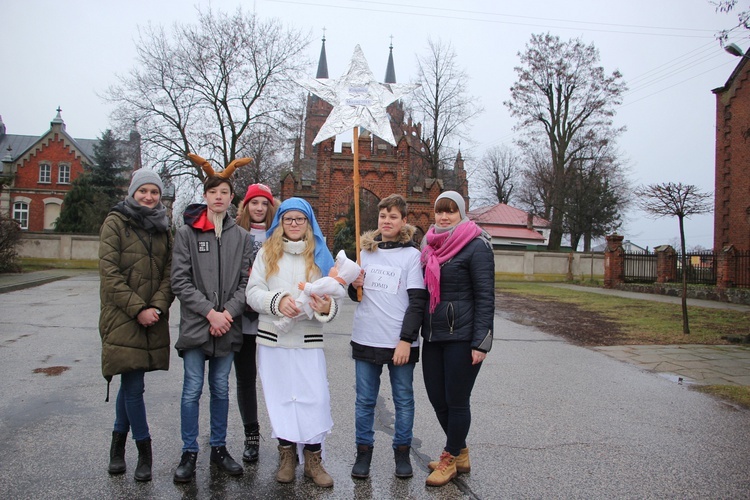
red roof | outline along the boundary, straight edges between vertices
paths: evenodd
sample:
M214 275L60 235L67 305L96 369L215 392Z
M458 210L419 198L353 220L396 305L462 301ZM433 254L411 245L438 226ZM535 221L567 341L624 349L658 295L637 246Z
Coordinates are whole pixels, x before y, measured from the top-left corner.
M530 230L526 228L488 225L482 225L482 227L492 238L499 238L531 240L543 242L546 238L536 231Z
M489 231L487 225L520 226L526 229L527 223L527 212L510 206L506 204L500 203L499 204L478 208L468 212L468 217L472 220L481 225L484 229ZM546 228L550 227L549 221L538 216L534 216L532 225L536 228Z

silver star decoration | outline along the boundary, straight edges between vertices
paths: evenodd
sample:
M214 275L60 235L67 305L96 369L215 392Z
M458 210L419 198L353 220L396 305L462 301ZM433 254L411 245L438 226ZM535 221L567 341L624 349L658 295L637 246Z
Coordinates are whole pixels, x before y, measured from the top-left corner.
M358 126L366 129L396 147L396 144L386 110L387 106L418 87L418 84L386 84L377 82L370 70L361 48L357 45L346 73L336 80L310 79L296 82L334 107L312 143L314 146L324 140Z

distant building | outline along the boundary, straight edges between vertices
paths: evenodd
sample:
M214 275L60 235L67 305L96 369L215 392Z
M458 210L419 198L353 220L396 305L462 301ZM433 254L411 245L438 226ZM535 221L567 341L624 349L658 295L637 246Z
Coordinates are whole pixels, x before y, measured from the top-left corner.
M716 136L714 230L714 250L718 251L731 244L738 250L750 251L750 66L747 57L742 57L724 86L711 90L716 96Z
M50 124L50 129L40 136L8 134L0 116L0 156L2 163L0 194L0 213L19 221L22 229L30 231L48 231L54 229L54 224L60 213L65 195L71 188L72 182L84 172L84 168L94 164L94 145L98 143L98 139L76 139L69 135L58 107L57 114ZM140 134L132 131L129 140L120 143L131 162L133 169L140 168Z
M542 247L547 245L551 226L550 221L502 203L479 208L467 212L468 217L476 223L491 236L493 248L497 249L508 248L518 248L525 249L529 247Z
M622 246L625 253L636 254L645 254L649 253L648 247L647 249L638 245L629 240L625 240L622 242ZM594 252L604 252L607 246L606 242L593 246L592 246L591 250Z

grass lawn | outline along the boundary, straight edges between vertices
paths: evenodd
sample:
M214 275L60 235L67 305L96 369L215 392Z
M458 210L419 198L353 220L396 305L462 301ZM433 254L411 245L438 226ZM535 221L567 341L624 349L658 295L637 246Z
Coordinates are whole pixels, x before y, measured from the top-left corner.
M691 334L682 334L682 311L680 305L603 295L547 286L542 284L499 282L496 287L499 291L529 296L537 300L573 304L582 310L597 314L615 323L620 327L623 338L622 344L653 345L675 344L730 344L724 337L750 335L750 314L736 311L688 306L688 315Z
M548 302L551 310L570 304L580 311L587 311L614 323L619 329L621 344L645 345L692 344L730 344L724 337L750 336L750 313L726 310L687 306L691 334L682 334L682 314L681 305L624 298L553 287L532 283L498 282L497 291L525 296L539 301ZM714 395L750 409L750 387L725 385L693 386L696 390ZM576 326L576 318L570 318L571 328Z

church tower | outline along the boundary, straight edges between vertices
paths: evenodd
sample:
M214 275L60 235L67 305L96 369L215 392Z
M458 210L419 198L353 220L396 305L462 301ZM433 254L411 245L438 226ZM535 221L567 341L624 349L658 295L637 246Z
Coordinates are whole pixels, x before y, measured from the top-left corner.
M305 159L315 158L317 155L316 148L311 145L318 132L321 129L332 109L331 105L313 94L308 94L306 106L304 136L304 147L303 154ZM325 36L323 36L316 78L319 79L328 79L328 74L327 61L325 47Z

